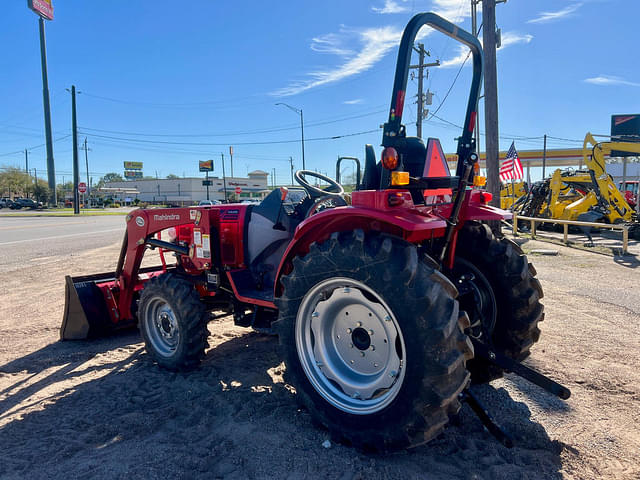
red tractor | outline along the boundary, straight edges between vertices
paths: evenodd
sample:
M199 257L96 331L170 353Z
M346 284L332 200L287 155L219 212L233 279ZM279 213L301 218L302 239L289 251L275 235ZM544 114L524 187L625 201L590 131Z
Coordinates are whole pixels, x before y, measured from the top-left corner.
M126 232L115 272L87 277L66 277L66 303L61 339L93 338L130 325L139 327L149 356L161 366L173 370L197 367L207 348L207 323L215 310L233 313L236 324L277 332L286 366L285 380L295 387L299 401L336 437L359 448L383 451L424 443L438 434L465 399L504 443L510 443L467 388L470 382L488 382L508 369L567 399L568 390L519 363L539 337L538 323L543 319L542 289L523 251L512 241L493 234L484 221L508 219L511 214L488 205L490 194L470 187L477 158L472 136L482 72L482 50L476 38L433 13L417 14L406 27L400 45L389 117L383 131L381 160L377 162L372 145L366 145L363 178L347 205L340 183L308 170L295 174L300 188L275 190L258 205L232 204L187 208L139 209L128 215ZM450 174L439 140L408 137L401 123L411 49L418 30L426 24L467 45L473 54L473 80L457 151L458 163L455 175ZM148 248L159 248L163 266L141 269L142 257ZM311 176L330 184L324 190L310 183ZM169 251L175 255L175 264L169 266L164 259Z

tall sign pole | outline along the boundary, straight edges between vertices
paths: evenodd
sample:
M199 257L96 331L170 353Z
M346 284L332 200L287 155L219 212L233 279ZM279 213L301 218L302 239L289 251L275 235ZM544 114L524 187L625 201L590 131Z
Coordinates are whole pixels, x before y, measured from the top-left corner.
M230 158L231 174L231 178L235 177L234 176L233 167L233 146L229 146Z
M72 119L73 163L73 172L74 206L74 214L79 214L79 193L78 189L79 179L79 165L78 158L77 129L76 106L76 92L75 85L72 85L71 89L72 105Z
M53 146L51 122L50 99L48 81L44 19L53 20L53 8L50 0L28 0L28 5L35 13L39 15L39 32L41 55L41 62L43 89L43 101L45 128L48 185L50 190L49 204L54 206L57 202L56 196L55 173L55 169L53 153Z
M226 177L225 170L224 153L221 153L222 162L223 176L223 182L224 198L224 202L222 203L227 203L227 194Z

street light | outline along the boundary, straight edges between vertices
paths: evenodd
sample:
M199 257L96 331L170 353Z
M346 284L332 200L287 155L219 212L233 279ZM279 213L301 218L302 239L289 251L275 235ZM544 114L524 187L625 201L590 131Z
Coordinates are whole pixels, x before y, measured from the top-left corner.
M305 158L304 141L304 130L303 117L303 113L302 109L298 109L287 104L279 102L274 105L281 105L286 107L300 115L301 127L301 135L302 157L302 166L303 170L306 170Z

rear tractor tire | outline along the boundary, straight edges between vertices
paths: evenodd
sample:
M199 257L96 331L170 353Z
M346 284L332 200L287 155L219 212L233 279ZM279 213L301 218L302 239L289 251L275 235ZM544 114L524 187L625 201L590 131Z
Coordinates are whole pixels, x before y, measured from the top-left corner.
M497 238L487 225L477 222L468 222L459 233L456 250L456 260L453 271L448 272L448 276L458 289L460 306L469 316L470 326L467 332L476 341L484 343L493 351L518 361L524 360L530 353L530 349L540 336L538 323L544 319L544 308L540 301L543 296L542 286L535 277L536 272L519 245L505 237ZM502 376L504 370L481 358L475 358L467 364L473 383L485 383Z
M383 452L422 444L436 436L460 407L459 394L468 384L470 378L464 364L473 356L471 342L464 332L466 316L460 318L455 287L426 261L421 261L416 247L396 237L358 231L335 233L325 242L312 244L307 255L294 258L292 272L282 278L283 294L276 300L280 317L275 324L286 366L285 381L295 387L298 401L308 410L314 420L328 429L334 439L365 451Z
M138 307L139 328L148 354L160 366L172 371L187 370L197 367L204 356L208 336L207 323L209 316L192 283L173 274L164 274L153 278L146 283L141 295Z

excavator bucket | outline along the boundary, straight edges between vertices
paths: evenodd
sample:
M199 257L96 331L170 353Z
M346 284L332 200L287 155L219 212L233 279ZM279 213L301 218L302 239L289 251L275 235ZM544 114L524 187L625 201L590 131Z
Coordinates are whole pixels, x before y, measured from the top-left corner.
M65 304L62 324L60 330L60 340L76 340L101 337L110 333L116 328L111 319L105 299L105 294L116 279L112 271L111 273L77 277L65 276Z

